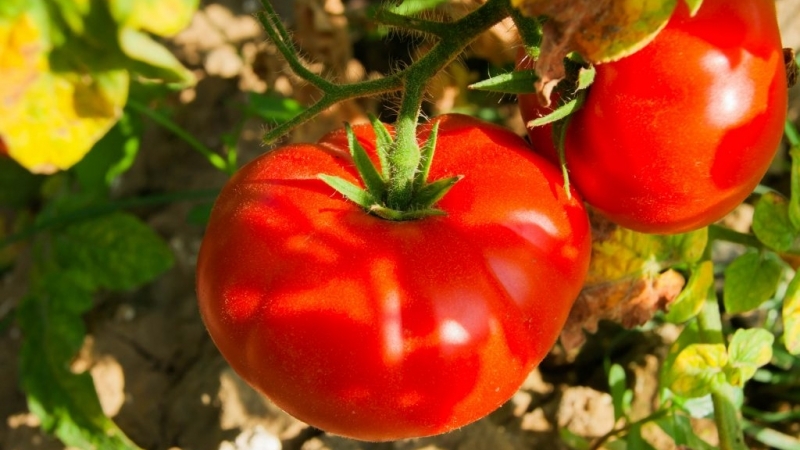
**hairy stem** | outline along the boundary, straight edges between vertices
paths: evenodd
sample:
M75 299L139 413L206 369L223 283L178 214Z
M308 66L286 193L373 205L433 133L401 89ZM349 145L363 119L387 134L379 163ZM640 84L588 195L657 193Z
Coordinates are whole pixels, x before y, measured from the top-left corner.
M745 450L743 431L737 409L731 399L730 386L726 384L712 392L712 400L714 407L714 418L717 426L721 450ZM716 296L712 295L710 300L706 302L697 317L701 339L704 343L713 344L725 344L725 339L722 330L722 322L719 307Z
M388 193L389 204L393 207L405 208L413 195L414 180L420 165L420 151L416 138L417 122L428 81L460 54L466 46L481 33L508 16L510 7L507 0L489 0L483 6L457 21L451 24L451 32L440 40L426 55L402 72L404 93L396 125L396 143L389 157L389 161L392 167Z
M302 62L290 40L288 32L267 0L260 0L266 12L259 15L259 19L274 43L296 74L322 91L322 97L306 110L292 119L277 126L265 135L265 141L270 142L305 122L336 103L353 98L372 96L394 91L404 90L396 127L396 141L390 150L387 160L390 165L387 202L390 207L403 209L409 206L413 193L414 181L420 165L420 151L416 138L416 127L428 81L453 60L481 33L508 16L511 8L507 0L489 0L475 11L452 23L439 23L404 17L391 12L378 13L377 18L390 25L431 34L440 38L431 51L405 69L380 79L341 85L334 84L311 72Z

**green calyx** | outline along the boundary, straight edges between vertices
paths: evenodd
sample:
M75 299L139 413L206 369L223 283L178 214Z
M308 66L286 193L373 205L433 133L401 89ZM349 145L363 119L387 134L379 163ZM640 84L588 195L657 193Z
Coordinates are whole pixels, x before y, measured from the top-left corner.
M408 200L402 204L396 204L390 201L390 186L393 173L390 155L396 148L398 141L393 138L385 125L375 117L371 117L371 124L375 131L377 155L380 163L380 171L375 165L359 142L349 124L345 125L350 152L355 166L364 186L363 188L340 177L323 174L317 176L346 198L362 207L366 211L384 219L396 221L413 220L430 216L445 215L444 211L433 206L464 176L447 177L429 183L428 179L438 133L438 123L434 124L430 134L422 149L419 167L410 186L411 192Z

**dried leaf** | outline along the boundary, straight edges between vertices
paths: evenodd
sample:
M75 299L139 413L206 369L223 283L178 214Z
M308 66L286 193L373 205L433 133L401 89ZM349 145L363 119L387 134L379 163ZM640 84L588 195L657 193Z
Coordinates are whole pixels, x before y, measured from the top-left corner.
M565 75L563 61L567 54L574 51L580 53L588 62L599 63L614 61L633 53L648 44L667 23L676 5L677 0L517 0L512 0L512 4L528 16L548 16L544 25L541 52L536 69L540 77L536 87L548 97L551 90Z
M590 268L583 290L576 301L561 335L562 345L569 349L578 347L585 341L584 330L591 333L596 331L600 320L610 320L629 328L644 324L659 310L666 310L682 291L685 283L684 276L669 268L680 261L692 261L701 253L707 242L707 233L705 229L681 235L665 236L642 234L617 226L596 214L592 218L594 240Z

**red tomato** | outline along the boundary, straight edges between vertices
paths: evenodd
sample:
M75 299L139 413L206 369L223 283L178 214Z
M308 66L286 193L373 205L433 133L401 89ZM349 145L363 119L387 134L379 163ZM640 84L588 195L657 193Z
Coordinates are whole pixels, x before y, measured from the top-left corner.
M721 218L745 199L764 175L779 146L787 108L787 88L779 33L773 0L705 0L696 16L691 18L682 1L666 28L644 49L616 62L598 65L595 82L589 89L584 107L574 115L568 130L565 150L571 179L587 201L617 223L639 231L654 233L676 233L701 228ZM531 117L535 112L528 108L523 111L523 117Z
M586 213L577 194L567 199L558 169L531 152L524 141L506 129L464 116L443 116L430 179L461 174L466 176L437 204L447 215L397 223L369 215L316 178L321 173L339 176L358 184L342 130L326 136L317 144L290 145L264 154L238 171L222 191L214 207L198 259L197 283L200 311L213 340L230 364L245 380L293 416L326 431L363 440L390 440L443 433L481 418L507 401L551 348L584 281L590 253L590 229ZM374 157L374 134L368 126L355 126L355 134ZM428 125L419 129L420 141L428 137Z
M527 128L530 141L536 145L536 152L544 156L556 165L560 165L557 148L553 136L553 130L552 123L540 126L532 127ZM557 106L558 97L555 92L551 97L551 101L550 105L546 106L541 105L536 95L518 95L518 102L520 109L523 113L526 127L528 122L545 116L553 112ZM531 70L535 68L536 62L521 48L517 55L517 70Z

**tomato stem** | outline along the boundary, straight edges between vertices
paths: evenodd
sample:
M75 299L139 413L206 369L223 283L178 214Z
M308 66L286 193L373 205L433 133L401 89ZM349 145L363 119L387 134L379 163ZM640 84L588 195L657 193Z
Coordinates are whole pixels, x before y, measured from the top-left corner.
M509 16L512 9L508 0L490 0L471 13L452 23L442 23L406 17L388 10L376 12L375 18L387 25L428 34L440 38L433 48L420 59L404 69L379 79L341 85L333 83L314 73L304 65L291 40L290 35L268 0L260 0L265 11L257 16L269 37L297 75L322 91L322 97L302 113L270 130L264 137L265 141L271 142L334 104L351 98L373 96L388 92L402 90L403 94L395 130L395 139L385 155L381 155L381 163L388 164L388 169L382 165L381 172L387 176L385 201L378 207L407 213L419 206L414 197L425 183L426 171L423 165L431 163L425 161L417 139L417 125L428 81L458 56L468 44L484 31ZM351 187L342 185L350 194L348 198L356 196ZM378 186L370 170L371 185ZM365 196L358 193L357 198L364 200Z
M412 204L416 177L421 173L422 153L417 142L416 129L428 81L459 55L468 44L482 32L507 17L511 8L507 0L489 0L481 7L459 20L449 25L451 31L445 34L437 34L441 38L427 54L408 68L404 78L403 95L396 125L396 141L389 156L389 162L391 166L388 193L388 206L404 209Z
M481 33L508 16L512 8L507 0L489 0L475 11L452 23L439 23L410 18L401 19L401 15L387 11L377 13L375 17L387 25L426 33L442 38L432 51L406 68L381 78L346 84L333 83L314 73L306 67L294 46L289 33L268 0L261 0L264 11L257 15L258 20L296 75L323 91L320 99L298 115L274 127L265 134L264 141L270 143L337 103L354 98L375 96L394 91L423 89L429 79L453 60ZM422 103L422 93L412 93L404 106L400 106L405 115L414 114L415 122Z
M714 410L714 419L717 426L721 450L746 450L743 431L736 406L732 400L732 387L725 382L721 387L716 388L711 394ZM722 324L718 301L712 286L709 297L697 317L700 339L703 343L712 344L727 344L722 330ZM710 248L713 243L710 239L708 246Z

